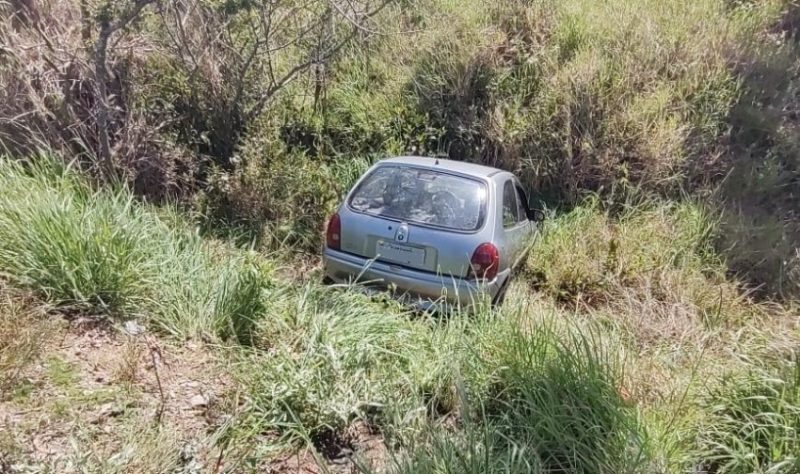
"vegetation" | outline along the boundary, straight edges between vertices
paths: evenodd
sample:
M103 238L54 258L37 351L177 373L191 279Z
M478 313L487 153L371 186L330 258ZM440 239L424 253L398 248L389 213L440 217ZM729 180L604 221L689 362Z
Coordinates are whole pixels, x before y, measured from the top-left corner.
M800 284L800 143L797 126L800 7L788 0L562 1L507 2L420 0L410 2L248 1L24 1L0 2L0 275L0 419L28 421L17 430L0 429L0 469L105 472L301 470L287 456L334 471L343 457L361 472L433 473L452 472L798 472L800 402L797 357ZM439 154L514 170L551 215L501 309L477 308L473 314L417 315L388 298L320 284L316 261L323 223L340 197L375 158L394 153ZM205 350L226 390L170 412L180 377L160 360L170 344ZM50 339L96 333L81 322L88 317L111 322L99 332L117 345L109 387ZM39 459L25 450L40 428L54 423L65 442L53 459ZM207 422L202 434L177 422L200 407ZM68 330L53 322L65 314ZM86 423L100 409L102 421Z
M236 453L234 467L246 471L289 446L308 443L325 453L328 445L347 446L354 423L367 423L396 453L386 468L403 472L431 472L462 465L474 472L506 472L681 470L692 462L740 473L757 468L792 469L794 408L792 368L776 379L747 362L729 358L722 346L763 361L775 344L796 345L796 332L771 333L792 316L791 309L754 302L739 292L740 286L725 279L720 260L713 253L714 222L692 204L673 206L651 202L630 206L613 219L591 201L548 225L527 266L530 277L517 283L501 312L488 309L444 318L412 315L390 300L374 300L355 291L284 281L269 258L201 237L174 211L137 202L127 190L94 191L77 169L60 165L56 158L41 156L24 164L6 159L0 169L5 192L1 207L3 272L12 284L32 290L57 308L105 313L115 318L139 317L157 330L181 338L209 337L231 346L223 354L248 401L230 422L219 427L219 440ZM59 386L77 384L65 369L57 369ZM271 433L280 443L252 444L261 433ZM596 230L597 239L581 238L578 230ZM610 261L609 248L620 245L619 256ZM677 409L688 414L664 422ZM763 434L742 427L758 423ZM34 319L23 328L34 331L39 323ZM564 261L565 253L584 257ZM612 266L598 272L598 261Z
M0 235L0 270L16 285L39 292L43 298L53 303L121 317L143 315L168 332L184 337L204 335L235 336L241 342L247 342L251 325L249 317L260 310L261 291L268 269L242 252L233 253L230 248L205 241L176 215L168 210L157 211L141 207L126 190L95 192L75 171L46 156L39 156L29 166L9 160L0 163L0 180L4 192L0 200Z
M747 373L725 378L713 392L706 403L710 419L698 429L700 455L712 469L718 472L757 472L762 469L783 472L792 472L799 469L797 427L800 422L798 406L800 382L798 378L798 363L794 361L770 370L754 369Z
M49 337L52 331L52 324L36 315L36 311L19 298L12 298L10 294L4 294L4 298L0 303L0 324L2 328L0 332L0 370L3 374L3 380L0 384L0 397L4 397L18 387L22 375L28 367L40 356L42 349L40 341Z

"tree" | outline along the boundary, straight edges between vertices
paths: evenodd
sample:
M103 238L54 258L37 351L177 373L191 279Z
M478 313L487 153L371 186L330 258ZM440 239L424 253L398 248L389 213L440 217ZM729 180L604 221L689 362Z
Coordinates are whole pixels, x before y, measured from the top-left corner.
M98 156L103 172L107 181L116 181L116 171L113 161L109 133L109 106L107 86L109 79L109 74L107 60L109 42L113 35L125 28L140 16L144 8L151 4L155 3L155 0L136 0L132 3L127 2L120 8L114 8L113 0L109 0L102 8L97 17L97 22L99 26L98 36L94 45L93 56L96 93L96 115L99 144Z
M229 0L219 5L200 0L172 0L162 13L165 23L169 46L192 87L195 101L203 100L196 96L204 95L208 103L205 107L197 107L193 116L203 116L209 123L195 124L197 129L210 135L209 141L213 143L209 154L224 166L233 153L239 137L266 109L279 92L304 75L313 75L315 102L319 100L326 78L329 63L347 46L377 33L375 18L392 0Z

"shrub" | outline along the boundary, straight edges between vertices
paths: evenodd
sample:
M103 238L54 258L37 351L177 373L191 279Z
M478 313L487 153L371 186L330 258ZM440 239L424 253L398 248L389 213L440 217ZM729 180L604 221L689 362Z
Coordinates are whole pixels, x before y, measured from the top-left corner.
M572 211L546 224L540 239L532 251L527 263L527 269L534 285L545 290L559 299L569 301L581 300L590 303L608 301L622 289L675 284L686 284L681 290L691 290L691 285L702 284L715 285L725 281L725 268L714 250L715 224L708 212L692 203L676 204L647 202L625 206L616 216L602 209L598 199L590 198ZM675 293L673 288L664 288L664 294Z
M342 159L332 162L287 151L278 143L256 137L246 143L241 150L241 163L231 172L219 171L211 177L210 185L197 207L204 216L204 226L212 232L233 228L256 245L267 250L289 250L293 252L318 252L325 223L340 199L371 162L365 158Z
M726 118L740 96L741 80L729 67L731 51L751 40L777 13L771 5L751 9L747 15L727 10L719 1L684 2L679 6L665 7L657 2L645 2L633 8L625 1L598 3L579 0L555 3L489 5L478 2L458 15L448 11L448 2L424 2L426 16L449 15L448 22L434 33L414 38L414 66L408 78L408 97L441 133L437 148L448 152L452 158L496 164L521 172L537 191L552 198L573 201L581 197L580 189L600 190L621 181L632 181L652 190L674 190L685 167L715 150L727 129ZM382 43L384 50L394 53L400 48Z

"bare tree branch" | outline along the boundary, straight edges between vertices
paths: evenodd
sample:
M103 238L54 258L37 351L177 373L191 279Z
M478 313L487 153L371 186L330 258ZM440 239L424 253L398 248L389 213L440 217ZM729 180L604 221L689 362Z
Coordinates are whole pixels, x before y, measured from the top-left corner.
M115 168L113 164L109 130L109 110L107 86L109 79L107 63L107 53L109 40L114 33L126 27L141 14L142 10L148 5L153 3L157 0L136 0L131 8L120 16L116 21L112 22L107 12L100 17L100 29L94 49L95 84L97 89L96 114L99 142L99 158L106 180L112 181L116 178Z
M246 118L251 119L260 114L264 109L273 96L287 84L296 78L297 75L310 68L313 64L326 61L335 55L357 35L363 29L354 27L351 31L342 39L332 47L317 56L295 65L279 79L277 81L273 80L270 85L259 97L247 113ZM364 14L362 18L362 23L373 17L385 8L389 4L394 0L383 0L376 8Z

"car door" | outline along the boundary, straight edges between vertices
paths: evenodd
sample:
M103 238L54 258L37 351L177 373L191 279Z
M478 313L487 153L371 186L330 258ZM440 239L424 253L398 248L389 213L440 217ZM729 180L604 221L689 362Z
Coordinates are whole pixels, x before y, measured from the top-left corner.
M533 237L537 229L537 224L529 219L529 211L528 198L519 181L514 180L514 186L516 191L518 206L518 213L527 225L525 234L521 240L520 259L524 258L534 243Z
M526 244L530 231L530 224L525 213L520 211L524 208L520 204L514 178L508 178L503 185L503 203L502 207L503 211L502 219L503 229L505 236L505 251L508 256L508 264L510 268L514 268L518 265Z

